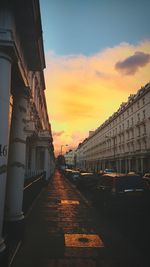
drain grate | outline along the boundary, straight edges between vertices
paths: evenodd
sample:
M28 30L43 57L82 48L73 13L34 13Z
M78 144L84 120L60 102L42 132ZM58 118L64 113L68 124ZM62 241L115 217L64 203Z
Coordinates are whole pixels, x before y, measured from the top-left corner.
M104 247L103 241L102 240L98 235L92 234L65 234L65 246L68 247L80 247L95 248Z

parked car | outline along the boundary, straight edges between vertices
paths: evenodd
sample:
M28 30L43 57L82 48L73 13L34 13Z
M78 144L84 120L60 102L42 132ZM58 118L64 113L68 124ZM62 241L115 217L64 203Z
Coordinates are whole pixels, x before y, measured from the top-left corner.
M80 176L80 172L75 170L72 170L72 171L69 176L69 180L75 184L78 182Z
M105 169L103 173L114 173L116 171L113 169Z
M86 172L84 173L80 173L80 176L77 183L77 187L81 190L86 190L90 188L91 190L91 187L95 186L95 185L97 182L97 175L93 173Z
M65 177L68 178L69 178L69 177L71 174L73 170L71 169L66 168L64 172Z
M144 188L145 192L145 196L150 198L150 173L145 173L142 179L143 179Z
M148 210L150 209L150 173L145 173L142 179L143 179L144 189L145 203L145 209Z
M122 211L130 207L130 208L134 206L136 208L140 207L139 206L143 201L144 193L144 189L142 180L140 176L138 175L129 175L118 173L109 173L102 175L98 182L98 183L93 192L93 200L97 207L99 207L104 211L115 211L122 210Z
M150 173L145 173L143 177L143 179L150 180Z
M139 175L139 174L133 171L128 172L127 175L133 176L131 175L135 176L133 175Z

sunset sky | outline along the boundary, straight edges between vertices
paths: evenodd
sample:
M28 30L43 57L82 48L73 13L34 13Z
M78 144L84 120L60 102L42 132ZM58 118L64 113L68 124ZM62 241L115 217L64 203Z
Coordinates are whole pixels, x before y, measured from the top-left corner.
M141 1L135 0L77 0L41 0L40 2L46 63L45 75L46 85L46 95L48 111L54 139L55 153L60 153L61 145L69 145L63 147L63 152L75 147L88 136L89 131L94 130L99 126L118 109L121 103L127 101L129 95L135 93L150 80L150 35L149 20L150 0L145 0Z

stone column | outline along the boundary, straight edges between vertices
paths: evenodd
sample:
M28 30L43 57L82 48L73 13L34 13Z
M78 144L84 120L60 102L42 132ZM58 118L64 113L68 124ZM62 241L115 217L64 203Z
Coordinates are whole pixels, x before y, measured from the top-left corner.
M116 171L119 172L119 160L116 159Z
M129 159L125 158L125 172L128 173L128 160Z
M139 172L138 159L137 157L136 159L136 172L138 173Z
M31 170L34 174L35 176L36 172L36 147L35 146L31 148L33 149L30 151L32 151L31 154Z
M131 159L129 157L128 162L128 170L130 173L131 169Z
M122 160L120 158L119 163L119 171L121 174L122 170Z
M44 169L46 172L46 177L45 177L47 181L48 181L48 180L50 177L50 155L47 147L45 147L45 162Z
M143 158L139 159L141 160L141 170L140 171L142 174L142 176L144 172L143 165Z
M2 233L4 214L5 195L6 185L6 174L8 157L7 155L9 140L9 114L10 98L11 78L11 59L6 55L2 53L0 53L0 124L1 122L0 131L0 258L2 257L1 256L5 250L5 246L4 241L2 237Z
M10 143L8 163L7 183L6 198L6 212L5 217L6 221L6 225L10 234L17 239L22 237L22 233L24 221L24 216L22 210L23 197L24 181L25 170L26 138L24 130L26 120L26 109L27 97L25 94L25 88L18 88L18 91L14 93L14 99L12 117L12 125L10 135Z

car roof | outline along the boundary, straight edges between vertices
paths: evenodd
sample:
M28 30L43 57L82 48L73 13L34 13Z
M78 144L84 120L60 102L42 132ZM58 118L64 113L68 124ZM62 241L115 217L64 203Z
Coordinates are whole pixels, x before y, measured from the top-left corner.
M143 177L150 177L150 173L145 173Z
M102 175L102 177L124 177L127 175L124 173L119 173L113 172L115 173L107 173Z
M140 177L140 175L138 174L133 174L119 173L113 172L115 173L107 173L102 175L102 177L117 177L115 178L124 177Z
M82 176L88 176L89 175L90 176L94 174L92 173L88 173L87 172L79 174Z

